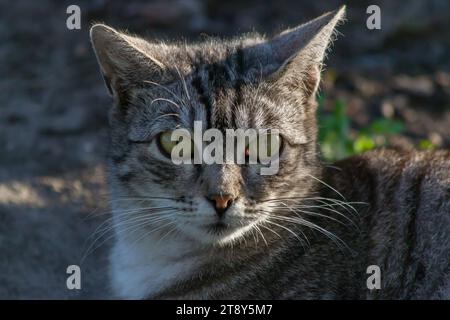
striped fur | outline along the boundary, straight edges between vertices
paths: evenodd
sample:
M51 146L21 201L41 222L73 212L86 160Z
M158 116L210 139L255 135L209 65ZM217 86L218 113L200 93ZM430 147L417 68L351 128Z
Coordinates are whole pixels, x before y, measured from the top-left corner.
M116 102L110 113L111 131L109 176L116 240L111 256L112 283L117 296L125 298L250 298L281 299L450 298L449 269L450 156L448 152L410 153L388 150L380 150L343 161L330 168L323 166L318 152L315 96L319 82L322 62L336 26L345 13L343 8L271 38L253 34L229 40L211 39L195 44L149 42L102 25L95 25L91 31L92 41L105 81ZM279 129L284 140L279 173L271 176L261 176L256 165L175 165L158 151L155 140L159 133L181 127L192 130L195 120L202 122L203 129L214 128L221 130L243 128ZM235 199L225 216L226 228L211 227L218 219L207 197L214 194L229 194ZM370 291L366 285L368 265L379 265L382 272L382 289Z

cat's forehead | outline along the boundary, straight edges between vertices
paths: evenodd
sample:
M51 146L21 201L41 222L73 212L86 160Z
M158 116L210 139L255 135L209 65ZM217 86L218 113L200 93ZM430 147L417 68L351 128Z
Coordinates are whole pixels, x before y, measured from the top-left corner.
M276 129L284 131L295 140L295 131L301 130L302 124L301 117L302 109L279 98L271 83L263 75L268 64L256 63L250 57L248 51L249 43L243 43L237 40L228 42L216 42L207 44L187 45L171 59L171 80L165 83L146 83L145 88L139 89L135 95L134 103L140 105L140 110L135 124L146 124L152 127L151 132L155 133L180 127L192 129L196 120L202 122L203 129L215 128L220 130L231 129ZM255 44L264 40L255 38L252 40Z
M154 136L160 132L183 128L193 131L195 122L201 122L203 130L214 128L223 131L227 129L275 129L279 130L294 143L299 142L304 124L301 120L300 110L296 110L289 104L271 97L269 93L269 86L266 82L237 84L221 82L218 87L216 78L202 78L199 74L195 74L191 77L182 78L170 84L155 86L140 90L136 95L135 102L136 106L131 127L132 132L144 133L148 137Z

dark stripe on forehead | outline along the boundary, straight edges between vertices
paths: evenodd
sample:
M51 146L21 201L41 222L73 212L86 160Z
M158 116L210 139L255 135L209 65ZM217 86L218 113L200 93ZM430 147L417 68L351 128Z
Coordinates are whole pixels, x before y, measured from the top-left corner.
M226 61L222 63L217 62L210 65L208 69L208 79L211 86L211 90L210 91L213 96L214 102L213 108L212 117L211 121L214 127L220 130L228 127L227 120L227 109L229 109L229 103L228 99L231 83L231 70L228 66Z
M242 86L244 83L244 78L243 80L245 67L244 62L244 53L242 49L242 47L238 47L236 51L235 58L235 70L236 77L234 85L235 96L234 103L235 106L239 106L242 102ZM232 121L233 125L236 125L235 117L235 113L232 113L233 117Z
M244 62L244 52L241 46L236 49L236 62L237 72L239 75L243 75L245 67Z
M209 128L211 125L211 117L212 107L211 98L207 93L205 89L204 81L202 78L201 74L197 68L197 74L193 77L192 81L192 85L196 90L199 97L199 102L203 104L205 108L206 114L207 127Z
M210 65L208 69L208 76L210 83L212 83L216 91L221 90L229 85L229 84L231 80L230 69L227 65L225 60L225 62L223 63L217 62Z

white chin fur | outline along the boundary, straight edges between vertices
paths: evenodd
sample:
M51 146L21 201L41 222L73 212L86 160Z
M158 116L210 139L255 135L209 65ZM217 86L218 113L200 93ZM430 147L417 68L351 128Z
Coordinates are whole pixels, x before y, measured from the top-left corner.
M110 258L111 262L111 267L110 271L112 280L112 289L119 298L130 299L144 299L153 296L165 288L169 287L178 280L181 280L193 272L200 262L199 256L187 254L192 250L192 244L188 241L182 241L176 238L169 239L169 237L158 243L158 247L154 245L159 239L150 237L137 243L119 237L119 238L112 250Z
M181 232L165 237L163 241L159 241L161 235L151 234L147 238L136 241L131 237L123 236L123 233L117 232L117 238L110 255L111 267L110 271L112 282L112 288L118 298L131 299L140 299L151 298L180 280L189 278L195 270L198 270L204 261L203 254L205 246L223 246L236 241L252 228L256 221L244 227L238 228L216 236L210 234L198 227L186 225L178 226Z

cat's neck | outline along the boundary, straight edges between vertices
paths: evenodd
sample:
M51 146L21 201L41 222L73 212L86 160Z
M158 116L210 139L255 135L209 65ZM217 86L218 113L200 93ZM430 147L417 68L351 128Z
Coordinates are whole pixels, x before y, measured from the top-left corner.
M140 299L163 296L172 291L180 284L207 274L212 275L216 270L217 266L222 266L222 271L225 266L228 271L232 271L236 264L242 263L243 260L249 260L253 256L267 256L268 245L253 243L248 238L245 246L230 246L220 247L206 246L179 234L175 236L165 238L161 242L161 235L153 234L138 242L126 236L122 236L118 233L116 245L112 249L111 258L112 266L111 271L114 291L122 298ZM276 245L271 235L266 235L266 239L272 247Z
M162 242L159 235L155 234L147 237L137 242L132 239L125 237L118 236L117 242L113 249L111 254L112 266L111 270L114 290L122 297L140 299L155 295L178 282L188 278L205 262L205 250L189 239L181 239L180 236L174 237L166 237Z

